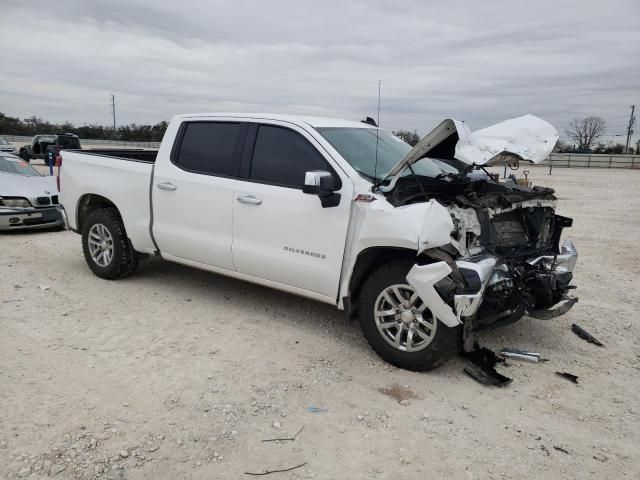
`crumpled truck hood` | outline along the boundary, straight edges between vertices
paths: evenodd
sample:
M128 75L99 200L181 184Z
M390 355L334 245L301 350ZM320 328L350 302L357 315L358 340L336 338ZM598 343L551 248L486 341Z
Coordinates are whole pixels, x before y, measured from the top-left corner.
M535 116L529 114L508 120L472 132L464 122L452 119L446 119L420 140L412 150L389 171L385 178L392 177L417 161L428 156L439 158L454 158L469 165L495 165L513 158L534 163L540 163L551 153L559 138L557 130L549 123Z

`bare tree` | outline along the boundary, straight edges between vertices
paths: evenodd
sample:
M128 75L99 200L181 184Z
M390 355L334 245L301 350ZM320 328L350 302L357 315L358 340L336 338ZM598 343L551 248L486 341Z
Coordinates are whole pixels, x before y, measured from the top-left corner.
M391 132L405 142L414 147L420 140L420 136L417 134L417 130L412 132L408 130L400 130Z
M592 116L580 119L576 118L571 121L565 132L570 139L577 144L578 151L590 151L592 146L604 133L606 129L606 121L600 117Z

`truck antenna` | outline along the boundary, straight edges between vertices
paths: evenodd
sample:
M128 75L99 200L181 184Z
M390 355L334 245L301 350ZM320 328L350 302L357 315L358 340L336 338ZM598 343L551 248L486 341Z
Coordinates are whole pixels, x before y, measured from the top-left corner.
M377 175L378 151L379 141L380 115L381 95L381 80L379 80L378 85L378 94L377 115L376 138L375 162L374 167L374 182L376 183L378 182Z

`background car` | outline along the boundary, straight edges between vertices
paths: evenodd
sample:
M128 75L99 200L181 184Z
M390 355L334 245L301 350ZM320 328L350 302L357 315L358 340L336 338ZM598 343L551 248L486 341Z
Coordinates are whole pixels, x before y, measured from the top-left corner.
M78 136L70 133L58 133L54 134L38 135L34 136L30 144L20 148L19 155L24 161L28 162L32 159L46 159L49 150L53 150L54 159L60 150L77 149L81 149L81 145Z
M64 225L61 209L58 204L58 192L55 177L51 176L43 176L25 161L14 155L0 153L0 231L24 229L59 227Z
M17 147L16 147L4 139L0 137L0 153L8 153L17 155L18 151Z

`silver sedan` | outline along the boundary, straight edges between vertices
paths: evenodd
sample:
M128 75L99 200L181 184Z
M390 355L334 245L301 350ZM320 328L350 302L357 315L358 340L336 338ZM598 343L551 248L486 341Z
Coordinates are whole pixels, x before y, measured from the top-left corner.
M55 177L49 176L43 176L23 160L16 156L0 152L0 231L57 227L64 225L63 212L58 203L58 192Z
M6 153L18 155L18 150L15 146L8 142L4 139L0 137L0 154L6 154Z

